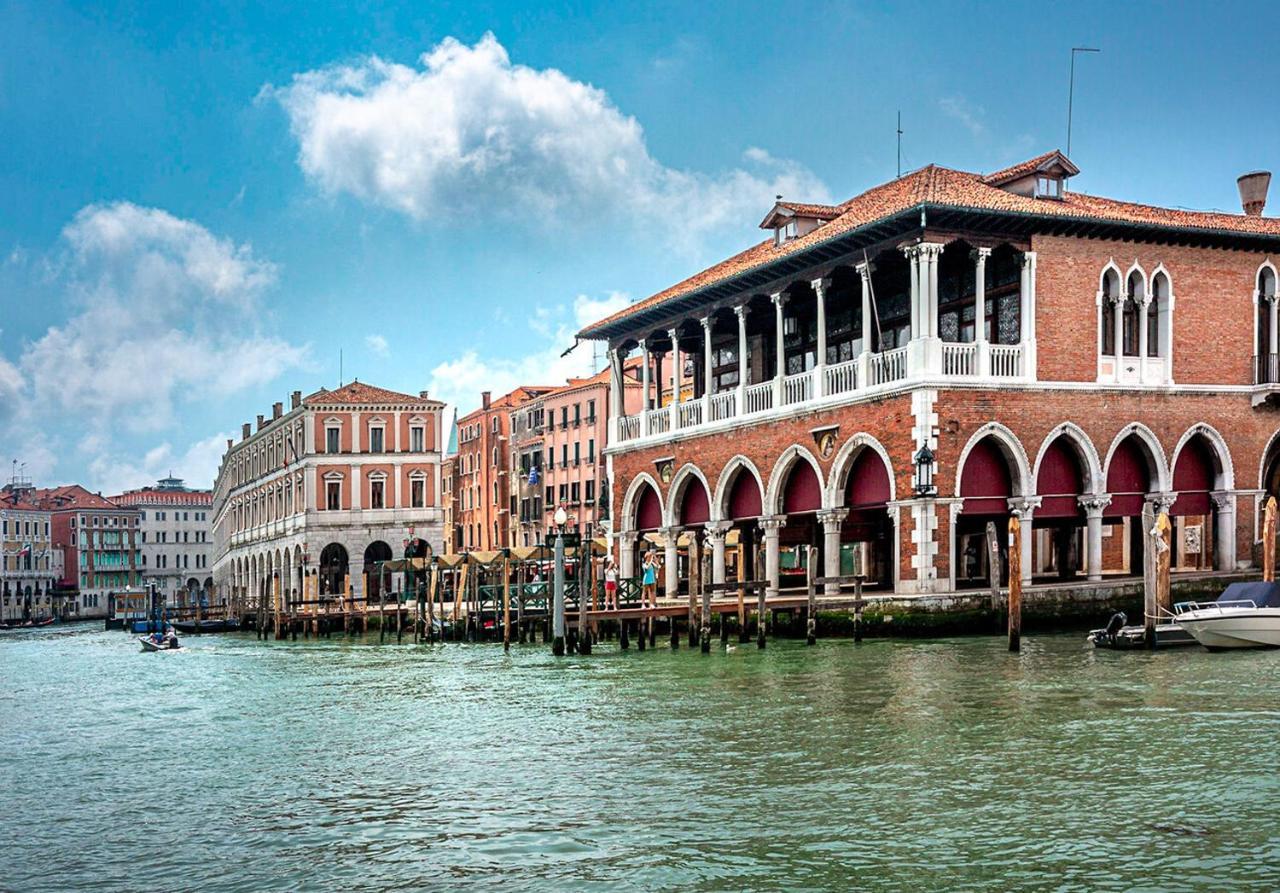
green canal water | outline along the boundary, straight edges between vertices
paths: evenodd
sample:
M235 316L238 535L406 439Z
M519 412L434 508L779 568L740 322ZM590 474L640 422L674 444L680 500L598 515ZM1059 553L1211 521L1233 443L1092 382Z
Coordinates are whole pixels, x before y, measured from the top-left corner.
M1076 635L1033 636L1012 656L996 637L914 641L771 642L768 650L619 652L611 642L588 658L553 659L546 647L379 645L371 639L261 643L248 636L188 638L185 652L146 655L123 633L68 627L0 637L0 890L198 890L202 891L491 889L704 890L1268 890L1280 887L1280 653L1095 653Z

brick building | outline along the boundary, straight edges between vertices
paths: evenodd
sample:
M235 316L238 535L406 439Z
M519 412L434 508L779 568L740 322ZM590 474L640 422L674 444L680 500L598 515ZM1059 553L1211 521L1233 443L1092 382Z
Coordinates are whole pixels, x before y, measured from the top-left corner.
M62 547L54 548L52 534L52 515L35 497L35 490L29 482L16 476L0 490L0 622L22 622L71 613L74 605L55 590L55 584L62 580L64 556Z
M182 607L203 602L207 607L213 595L212 560L212 491L187 488L182 480L170 477L159 481L155 486L131 490L110 499L117 504L137 508L139 516L141 563L144 585L155 585L169 606Z
M109 598L112 593L144 586L141 556L140 516L137 509L116 504L99 493L93 493L78 484L59 487L34 491L34 496L42 508L50 512L53 549L61 548L64 556L63 575L56 587L68 592L66 610L74 617L105 617L109 607Z
M1144 544L1138 521L1145 503L1169 510L1174 524L1174 571L1249 568L1259 545L1259 506L1280 477L1276 279L1280 255L1280 220L1264 216L1255 202L1244 215L1142 206L1069 191L1066 182L1078 169L1060 153L1052 152L987 176L930 165L834 206L779 201L761 224L770 237L749 249L583 330L579 337L608 341L615 382L627 356L641 356L644 412L624 414L617 402L607 457L623 572L631 573L646 537L667 549L667 586L680 582L677 532L699 537L712 552L715 580L749 569L753 550L764 549L768 578L777 586L799 581L809 550L817 550L827 575L859 564L879 588L906 594L943 592L981 585L987 577L987 522L1003 531L1012 513L1030 527L1021 564L1028 583L1087 578L1094 582L1140 574Z
M501 549L512 545L510 451L511 412L553 390L549 387L521 386L495 400L488 391L483 393L481 407L458 419L458 451L456 459L454 502L452 512L460 534L457 546L460 551Z
M288 412L276 402L270 420L258 415L256 429L245 423L240 441L228 441L213 492L214 587L217 598L250 605L270 603L278 583L282 598L303 592L303 575L314 576L320 596L342 593L349 578L354 597L376 597L378 580L371 577L367 593L363 570L374 562L399 557L408 538L421 537L437 551L442 547L442 512L440 506L443 404L422 393L416 397L354 381L333 391L322 389L306 397L293 391Z

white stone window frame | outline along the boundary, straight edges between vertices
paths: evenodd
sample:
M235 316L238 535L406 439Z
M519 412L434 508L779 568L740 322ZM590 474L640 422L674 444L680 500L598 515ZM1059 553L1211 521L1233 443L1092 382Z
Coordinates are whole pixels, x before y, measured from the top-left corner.
M330 416L324 420L325 444L325 455L338 455L342 453L341 444L341 433L343 426L343 420L335 416ZM331 453L329 450L329 432L336 429L338 433L337 440L338 451Z
M1253 302L1254 306L1253 333L1252 343L1255 353L1260 356L1277 352L1272 350L1269 343L1264 351L1259 341L1260 334L1258 325L1259 305L1268 299L1263 290L1263 277L1265 273L1270 273L1272 290L1271 294L1276 300L1280 300L1280 272L1268 257L1258 267L1254 274L1253 289ZM1271 343L1278 343L1274 325L1272 325L1273 332L1270 339ZM1273 314L1271 318L1275 320L1277 315Z
M330 471L321 476L324 483L324 511L341 511L341 498L342 488L346 480L346 476L340 472L334 471ZM329 489L332 484L338 484L338 509L331 509L329 506Z
M376 416L368 421L366 428L366 444L367 448L366 452L372 453L376 452L380 453L384 453L388 452L387 435L387 424L385 419L379 416ZM373 433L375 430L380 432L382 442L381 445L381 450L376 451L372 449L373 439Z
M426 508L426 484L428 477L427 473L419 469L410 472L408 476L410 484L410 492L409 496L410 508ZM422 484L422 499L421 504L416 504L413 496L414 490L414 484L419 482Z
M386 472L382 471L371 471L366 476L369 486L369 509L383 509L387 508L387 488L388 476ZM374 500L373 496L375 484L380 484L382 491L382 504L379 508L373 505Z
M409 418L409 451L417 453L427 452L426 434L427 426L427 418L417 415L415 415ZM414 449L413 445L416 431L419 435L421 444L420 448Z

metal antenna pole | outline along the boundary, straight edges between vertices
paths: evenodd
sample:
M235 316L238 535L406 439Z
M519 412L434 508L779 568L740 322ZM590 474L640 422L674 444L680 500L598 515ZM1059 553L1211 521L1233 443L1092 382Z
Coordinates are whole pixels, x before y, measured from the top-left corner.
M897 111L897 128L896 132L897 138L897 177L901 178L902 174L901 147L903 131L901 127L901 110Z
M1068 110L1068 126L1066 148L1066 153L1069 158L1071 151L1072 122L1073 106L1074 78L1074 63L1076 54L1085 52L1092 53L1098 53L1101 49L1089 47L1074 47L1071 49L1070 62L1069 93Z

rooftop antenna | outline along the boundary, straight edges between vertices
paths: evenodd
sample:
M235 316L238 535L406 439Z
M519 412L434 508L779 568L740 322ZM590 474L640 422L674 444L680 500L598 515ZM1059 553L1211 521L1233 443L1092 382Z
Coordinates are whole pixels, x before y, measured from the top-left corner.
M1074 66L1077 53L1099 53L1101 49L1090 47L1071 47L1069 87L1068 116L1068 125L1066 147L1066 153L1069 158L1071 152L1072 122L1074 83Z
M343 374L343 351L340 347L340 372L338 386L341 387L342 385L344 375Z
M902 173L902 152L901 154L903 129L901 127L901 110L897 111L897 127L896 131L897 141L897 177L901 179Z

